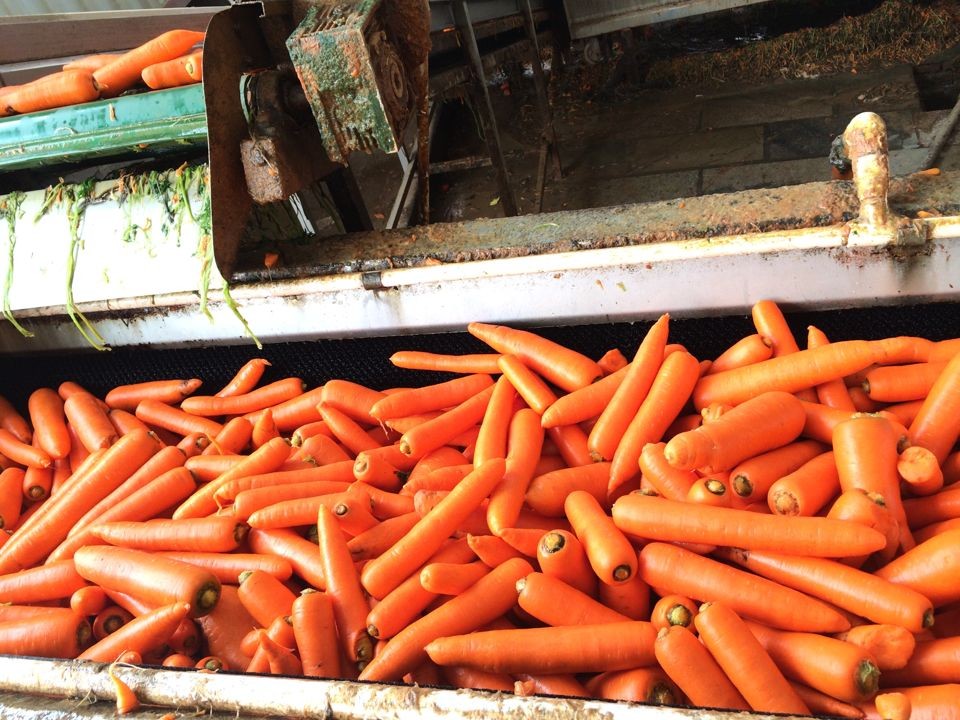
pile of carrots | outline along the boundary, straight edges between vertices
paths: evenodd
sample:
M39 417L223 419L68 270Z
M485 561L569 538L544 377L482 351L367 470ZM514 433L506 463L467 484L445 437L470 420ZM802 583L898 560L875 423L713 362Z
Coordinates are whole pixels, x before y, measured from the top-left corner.
M117 387L100 399L71 381L32 392L25 412L0 404L0 637L0 653L247 672L478 688L498 691L857 718L951 718L960 715L960 421L960 339L935 342L915 337L830 341L813 326L802 351L775 302L762 300L752 308L756 333L735 339L719 357L701 361L670 339L666 314L638 338L632 359L613 349L597 361L528 331L474 322L468 328L491 352L463 356L400 351L390 359L398 368L449 372L451 379L424 387L374 389L340 378L308 390L298 377L263 382L269 361L252 359L216 394L202 396L198 379L159 380ZM137 704L116 680L124 709Z
M203 43L205 33L180 29L168 31L125 53L90 55L67 63L59 71L22 85L0 87L0 117L80 104L103 98L115 97L142 84L153 90L193 84L202 81L202 49L193 49Z

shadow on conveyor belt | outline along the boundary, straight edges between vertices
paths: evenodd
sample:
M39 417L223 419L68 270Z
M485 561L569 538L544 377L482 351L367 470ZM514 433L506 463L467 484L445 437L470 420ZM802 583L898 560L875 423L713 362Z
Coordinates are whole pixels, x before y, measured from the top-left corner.
M198 377L205 382L199 393L213 394L223 386L247 359L265 356L272 364L262 382L289 376L301 377L310 389L332 378L348 379L378 388L422 385L449 379L449 375L399 369L388 361L394 351L411 349L442 353L489 352L489 348L465 332L270 344L261 352L251 345L238 345L157 350L147 347L117 348L103 354L39 355L34 357L0 356L0 393L24 410L29 392L40 386L54 387L66 380L74 380L100 396L117 385L156 379ZM913 335L935 340L960 337L960 301L913 306L890 306L787 314L791 326L802 347L805 342L807 325L817 325L831 340L874 339L898 335ZM615 347L631 358L651 322L542 327L536 332L596 358ZM748 315L671 320L670 342L681 342L698 358L714 358L733 342L755 330Z

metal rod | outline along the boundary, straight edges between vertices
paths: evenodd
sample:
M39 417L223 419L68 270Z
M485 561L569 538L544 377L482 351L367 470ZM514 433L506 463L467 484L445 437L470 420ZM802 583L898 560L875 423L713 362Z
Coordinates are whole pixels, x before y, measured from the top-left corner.
M494 110L487 86L481 57L465 0L453 0L452 8L458 29L466 49L473 72L475 82L471 84L471 91L475 98L487 148L496 173L501 195L500 202L506 216L514 216L518 214L518 207L511 187Z
M531 57L533 76L541 122L542 143L547 144L553 155L555 167L558 176L563 177L563 169L558 142L549 102L547 79L543 69L536 27L529 0L519 0L526 33L531 46ZM542 202L542 186L540 199Z
M434 175L491 166L492 162L488 156L482 155L478 155L438 162L430 164L430 173Z
M940 154L952 135L957 123L960 118L960 98L959 96L944 124L931 144L922 166L921 169L929 169L935 165Z
M359 187L352 171L347 165L327 177L324 181L338 211L346 232L354 232L372 230L373 224Z

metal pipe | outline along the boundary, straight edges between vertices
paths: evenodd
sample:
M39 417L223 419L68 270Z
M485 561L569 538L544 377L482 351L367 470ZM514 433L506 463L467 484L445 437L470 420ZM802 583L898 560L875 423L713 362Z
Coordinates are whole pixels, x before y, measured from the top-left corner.
M876 230L887 227L892 219L888 203L889 177L889 159L886 127L882 117L869 111L857 115L851 120L843 134L843 140L847 156L851 162L854 183L860 204L859 222L871 230Z

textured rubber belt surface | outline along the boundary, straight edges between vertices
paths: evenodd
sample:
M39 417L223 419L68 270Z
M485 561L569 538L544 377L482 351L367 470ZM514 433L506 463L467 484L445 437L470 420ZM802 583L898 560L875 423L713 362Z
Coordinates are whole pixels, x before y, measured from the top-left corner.
M38 386L56 387L65 380L74 380L101 397L116 385L155 379L199 377L204 383L199 393L212 394L226 384L240 366L252 357L264 357L271 362L263 383L290 375L300 377L312 388L332 378L348 379L377 388L421 385L448 379L448 375L399 369L389 362L390 355L397 350L408 349L445 353L490 352L489 348L465 332L271 344L259 351L252 345L157 350L146 347L118 348L106 353L76 353L68 355L0 356L0 393L23 410L29 393ZM897 335L915 335L935 340L960 336L960 303L940 303L920 306L895 306L825 312L788 314L788 320L802 348L805 344L807 325L816 325L833 341L858 338L873 339ZM713 358L742 336L755 332L749 315L671 320L670 341L682 343L698 358ZM651 323L619 323L537 328L538 333L595 357L617 346L629 359Z

